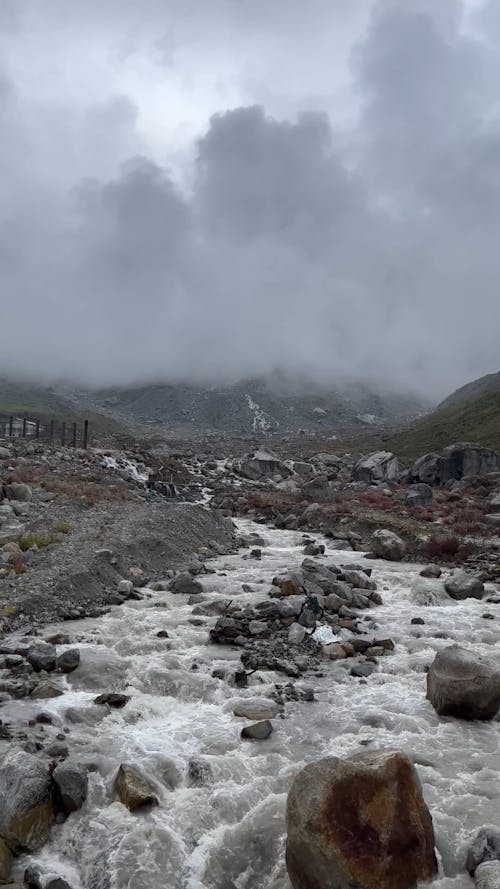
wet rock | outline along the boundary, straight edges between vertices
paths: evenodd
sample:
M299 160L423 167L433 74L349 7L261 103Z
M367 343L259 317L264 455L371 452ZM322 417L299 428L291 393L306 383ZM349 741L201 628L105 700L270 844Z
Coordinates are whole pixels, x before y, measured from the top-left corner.
M31 697L37 699L48 699L60 696L64 694L62 689L52 682L48 681L44 681L35 686L31 692Z
M447 593L453 598L457 600L463 600L469 598L482 598L485 592L484 585L481 580L463 569L458 568L453 571L450 577L446 580L444 585Z
M358 753L347 759L327 758L307 766L295 777L287 801L287 837L286 858L288 873L294 889L394 889L411 889L420 881L430 880L437 871L432 820L423 798L418 776L412 762L401 752Z
M203 589L202 584L198 581L188 572L182 572L170 582L169 587L170 591L174 593L190 595L202 593Z
M500 862L496 861L488 861L478 865L475 874L475 889L500 889Z
M415 617L411 619L411 624L414 625L424 625L425 623L424 619L423 619L420 617Z
M45 885L45 889L73 889L64 879L60 878L55 878L49 880Z
M58 759L62 760L66 759L69 754L69 750L67 744L57 741L56 741L45 748L45 754L50 757L54 759Z
M37 868L30 866L25 870L24 875L24 884L30 889L43 889L42 881L40 872Z
M158 804L158 799L156 795L156 789L150 781L136 765L121 764L114 782L114 787L120 800L130 811L134 811L140 808Z
M50 672L56 669L56 655L53 646L48 643L42 642L38 642L31 646L28 650L26 657L28 661L36 672L45 671Z
M62 645L69 644L71 640L70 639L69 635L62 633L58 632L46 637L44 641L54 646L58 645Z
M268 738L273 731L272 723L268 720L264 720L255 723L242 729L241 734L241 738L247 740L264 740Z
M188 784L191 786L199 786L207 784L211 782L213 778L211 767L206 761L198 759L191 759L188 764L187 774Z
M120 693L104 693L98 696L94 700L94 704L101 705L107 705L113 708L118 709L124 707L130 699L130 696Z
M0 767L0 798L2 802L0 809L0 834L11 851L16 854L25 851L36 851L48 840L50 828L54 816L51 798L51 784L47 766L34 756L19 749L7 751Z
M452 716L468 720L485 720L494 718L500 706L500 668L470 651L455 644L445 648L437 654L427 673L427 698L440 716Z
M325 550L325 546L320 544L312 543L308 543L304 548L303 553L307 556L318 556L324 554Z
M474 875L477 867L481 864L488 861L500 861L500 829L496 827L483 827L475 837L467 852L466 867L470 874Z
M391 561L400 561L404 558L406 550L406 546L403 540L393 532L387 529L379 529L372 534L371 543L371 548L374 554L379 558Z
M442 573L440 566L430 564L420 571L420 576L427 578L440 578Z
M130 595L133 591L134 588L132 580L123 579L118 582L117 592L126 596Z
M80 663L80 653L78 649L69 649L62 653L57 657L56 664L58 670L64 673L70 673L78 667Z
M250 558L256 559L257 560L261 560L262 556L262 550L259 548L255 548L250 551Z
M57 766L52 775L52 779L55 787L55 796L58 807L67 814L79 810L82 806L87 797L88 783L87 773L84 767L77 763L66 762Z
M0 838L0 882L4 882L9 879L11 872L13 859L11 851L3 839Z
M161 630L156 633L158 638L169 638L169 635L167 631L165 630Z
M234 708L232 713L236 716L259 721L272 719L278 714L280 707L273 701L254 698L250 698L240 701Z

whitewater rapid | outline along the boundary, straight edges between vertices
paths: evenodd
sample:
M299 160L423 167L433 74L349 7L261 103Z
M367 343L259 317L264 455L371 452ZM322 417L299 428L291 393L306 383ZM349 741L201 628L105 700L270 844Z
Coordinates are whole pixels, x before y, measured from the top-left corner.
M240 669L240 649L209 644L207 635L216 618L196 617L185 596L145 590L147 598L117 606L101 618L52 626L69 634L81 653L81 667L68 677L65 695L43 702L43 709L71 731L67 736L71 757L90 765L88 798L82 810L53 828L51 843L34 858L19 861L19 875L30 861L49 874L65 877L74 889L272 889L290 889L284 864L285 798L294 774L310 761L328 755L346 755L359 748L397 748L409 754L416 764L435 826L441 873L435 884L438 889L463 889L473 885L463 866L466 844L479 826L500 821L500 722L468 723L451 718L439 718L425 698L425 669L438 649L455 641L489 658L498 656L500 606L474 600L430 607L414 605L410 588L421 566L368 561L385 604L362 614L370 636L391 637L397 645L393 654L379 659L378 670L366 680L349 676L350 661L325 664L295 683L314 688L315 702L286 703L283 717L273 719L274 733L264 742L242 742L239 731L249 721L233 717L234 704L246 697L265 698L290 679L264 670L251 675L248 689L238 689L211 675L215 668ZM261 561L249 559L245 550L209 562L215 573L200 577L208 599L222 596L247 602L265 599L273 575L298 567L303 559L302 534L266 528L241 519L237 523L240 533L257 532L265 538ZM111 784L120 762L134 762L159 784L160 805L149 812L131 813L115 799ZM125 708L106 715L91 702L98 693L117 690L132 696ZM190 759L204 763L211 771L206 783L194 785L187 775ZM331 551L327 559L338 564L364 561L359 553ZM12 710L22 708L39 712L41 703L12 702ZM411 625L412 617L423 617L425 625ZM251 585L253 592L242 592L242 584ZM156 636L166 629L169 639Z

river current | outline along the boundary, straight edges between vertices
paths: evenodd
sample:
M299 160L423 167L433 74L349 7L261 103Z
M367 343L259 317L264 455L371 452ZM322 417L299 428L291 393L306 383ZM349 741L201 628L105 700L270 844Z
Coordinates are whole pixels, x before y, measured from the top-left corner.
M500 658L500 605L473 600L423 605L411 588L421 566L369 560L385 604L362 614L369 636L391 637L396 645L394 653L379 659L377 671L365 680L349 676L350 661L323 664L320 675L305 675L295 684L314 688L315 701L286 703L283 715L273 719L274 732L267 741L244 742L239 733L248 720L233 716L234 705L246 697L266 698L289 679L267 671L253 673L247 689L238 689L211 675L215 668L240 669L240 649L210 644L207 635L216 618L195 618L185 596L145 590L146 598L115 607L103 617L53 626L69 634L82 653L80 668L67 677L65 694L43 702L43 707L68 734L71 757L89 764L89 793L84 808L53 828L51 842L35 858L43 873L61 876L78 889L289 889L284 860L286 795L295 773L310 761L329 755L346 755L358 749L395 748L405 752L415 761L434 823L440 867L435 889L464 889L472 884L464 869L465 847L479 826L500 821L500 722L472 723L437 716L425 696L425 669L440 648L455 641L488 658ZM298 567L303 559L303 535L238 521L240 533L256 531L265 538L261 561L249 559L247 550L208 562L214 573L200 576L207 598L222 597L249 602L264 599L274 575ZM132 815L113 795L113 778L121 762L137 763L159 786L160 806ZM121 690L132 697L125 708L108 713L92 703L97 693ZM328 552L328 540L326 558L339 564L364 561L358 552ZM12 717L38 712L41 702L9 704ZM35 859L19 860L19 875ZM411 625L412 617L423 617L424 625ZM242 584L251 585L253 592L243 592ZM168 638L157 637L160 630L168 631Z

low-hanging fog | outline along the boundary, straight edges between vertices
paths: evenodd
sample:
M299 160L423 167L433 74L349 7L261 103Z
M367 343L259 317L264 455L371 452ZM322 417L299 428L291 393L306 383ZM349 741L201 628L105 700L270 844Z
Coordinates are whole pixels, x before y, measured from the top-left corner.
M0 15L0 373L29 374L44 380L68 378L90 385L126 384L154 379L221 380L266 373L276 367L329 382L345 375L412 389L434 397L499 366L500 312L500 104L500 13L498 2L315 0L105 0L70 3L65 0L1 0Z

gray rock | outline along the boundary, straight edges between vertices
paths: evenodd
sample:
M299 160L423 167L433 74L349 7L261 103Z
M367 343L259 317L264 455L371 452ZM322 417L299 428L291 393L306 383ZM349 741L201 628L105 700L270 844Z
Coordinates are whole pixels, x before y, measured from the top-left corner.
M287 478L292 474L292 470L274 454L263 449L259 449L248 455L234 465L234 468L237 473L245 478L255 481L260 481L271 478L275 475L279 474L283 479Z
M440 566L430 564L420 571L420 576L427 578L440 578L442 573Z
M459 480L467 476L483 476L493 471L500 469L500 455L490 449L478 447L470 444L457 443L445 448L441 454L429 453L417 460L410 471L410 479L432 485L445 483L452 480Z
M265 720L253 724L242 729L241 734L241 738L247 740L265 740L270 736L273 730L272 724L269 720Z
M57 669L64 673L70 673L78 667L80 663L80 653L78 649L69 649L58 656L56 661Z
M209 763L203 760L197 759L191 759L188 764L187 775L188 784L191 786L201 786L210 783L213 779L212 770Z
M56 654L53 646L47 643L39 642L31 646L28 650L26 657L28 661L36 672L45 671L50 672L56 669Z
M104 693L98 696L94 700L94 704L99 705L107 705L113 708L118 709L124 707L130 699L130 696L120 693Z
M26 851L36 851L49 839L50 826L54 817L51 798L51 783L47 765L36 757L19 749L14 749L7 752L0 766L0 798L2 802L0 809L0 834L14 854Z
M247 698L240 701L233 709L233 714L236 716L259 721L273 719L278 713L280 708L276 702L270 700L255 698Z
M87 773L84 767L77 763L66 762L57 766L53 773L52 778L55 786L57 802L64 812L68 814L81 808L87 797L88 783Z
M478 578L462 569L458 568L453 571L450 577L446 580L444 585L447 593L453 598L459 600L463 600L469 598L476 598L481 599L485 592L483 583Z
M180 572L169 584L170 591L174 593L190 595L202 593L203 589L202 584L198 581L188 572Z
M45 885L45 889L73 889L64 879L60 878L55 878L49 880Z
M475 889L500 889L500 862L496 861L488 861L483 863L478 866L475 872Z
M117 589L118 593L126 595L126 596L133 592L134 586L132 580L123 579L119 581Z
M427 673L427 698L439 715L455 717L468 720L485 720L494 718L500 706L500 668L493 665L487 660L460 646L454 644L445 648L437 654Z
M379 451L371 454L363 458L354 465L352 472L352 480L357 481L364 482L368 484L374 482L398 482L400 475L398 460L392 453L384 451Z
M288 643L295 645L299 645L303 640L306 634L306 630L303 626L296 622L290 625L288 632Z
M403 540L393 532L387 529L379 529L372 534L371 545L372 552L379 558L391 561L401 561L404 557L406 550L406 546Z
M471 875L474 875L476 868L481 864L487 861L500 861L500 829L496 827L482 827L475 837L467 853L466 864L466 868Z

